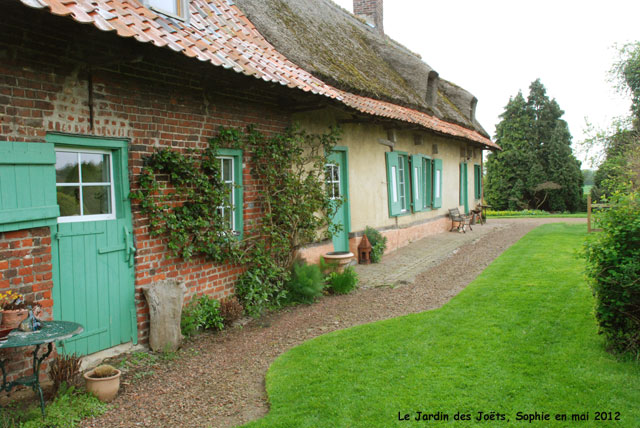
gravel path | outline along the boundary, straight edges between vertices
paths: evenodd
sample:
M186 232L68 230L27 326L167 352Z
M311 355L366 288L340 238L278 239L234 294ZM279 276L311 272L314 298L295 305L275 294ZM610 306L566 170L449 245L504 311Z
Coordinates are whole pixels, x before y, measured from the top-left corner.
M351 295L325 297L314 305L289 308L217 334L203 334L185 344L177 359L147 369L147 376L135 381L135 372L125 375L122 392L114 402L115 407L99 418L85 421L82 427L233 427L263 416L269 409L263 380L267 370L277 356L300 343L325 333L361 324L423 311L440 307L458 293L500 254L529 231L541 224L551 222L585 222L584 219L506 219L489 221L500 225L471 242L463 245L449 257L416 276L413 283L393 288L383 287L361 289Z

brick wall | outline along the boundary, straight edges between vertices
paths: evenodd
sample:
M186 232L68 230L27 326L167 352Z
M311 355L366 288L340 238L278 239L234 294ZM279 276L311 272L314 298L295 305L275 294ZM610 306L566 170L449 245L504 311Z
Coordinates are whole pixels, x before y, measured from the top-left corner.
M383 23L383 0L353 0L353 14L360 16L364 16L370 19L375 26L378 31L384 34Z
M0 21L5 34L0 43L0 141L45 141L46 133L53 131L82 135L129 138L129 168L131 189L135 190L145 156L162 147L170 147L177 150L203 149L221 126L243 127L250 124L266 134L282 131L290 122L290 115L283 106L291 103L292 90L269 84L187 58L173 52L126 39L40 11L30 9L18 4L2 10ZM206 293L218 298L232 293L234 281L241 272L240 267L232 265L215 265L199 257L189 262L170 256L165 241L149 236L148 221L134 202L132 209L136 248L135 279L139 340L146 343L149 325L148 310L139 286L167 278L173 278L186 282L189 296ZM250 153L244 153L244 233L250 233L261 212L255 203L258 185L250 174L252 162ZM15 278L46 278L50 285L51 259L48 251L47 269L26 266L28 256L14 258L2 270L3 284L12 285ZM34 236L45 231L33 230L0 235L0 246L12 245L9 236ZM32 291L45 300L51 296L50 287ZM51 245L47 229L46 236L37 235L41 245ZM89 86L92 90L93 106L89 105Z
M25 296L27 301L39 303L43 310L43 319L52 319L52 289L53 285L51 272L52 266L50 229L45 227L26 230L0 233L0 291L4 292L10 289ZM31 374L31 357L30 350L19 349L15 350L4 350L0 357L8 360L7 369L11 374L10 379Z

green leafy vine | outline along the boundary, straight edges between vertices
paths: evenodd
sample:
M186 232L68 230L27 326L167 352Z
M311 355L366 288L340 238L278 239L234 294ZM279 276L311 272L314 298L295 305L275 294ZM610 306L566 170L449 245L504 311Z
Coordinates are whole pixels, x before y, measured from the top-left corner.
M332 128L325 134L311 134L295 129L289 129L279 135L267 136L250 127L243 131L231 128L220 128L218 135L211 140L208 148L199 152L162 149L147 157L139 179L139 188L131 197L139 201L142 214L148 217L151 236L165 236L171 253L186 260L202 255L217 263L227 262L242 263L247 267L236 284L236 293L250 315L257 315L265 309L278 306L285 296L284 284L287 280L298 250L305 245L318 240L329 238L340 228L330 222L341 202L330 199L325 187L325 169L329 155L339 139L340 129ZM260 220L249 226L250 232L239 242L217 209L228 197L228 190L220 180L220 165L215 159L220 148L241 149L251 156L251 173L257 184L257 199L253 202L261 211Z

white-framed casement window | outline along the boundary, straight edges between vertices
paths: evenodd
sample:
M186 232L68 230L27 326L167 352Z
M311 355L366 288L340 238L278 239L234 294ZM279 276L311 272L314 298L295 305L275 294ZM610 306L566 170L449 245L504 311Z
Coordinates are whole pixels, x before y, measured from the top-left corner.
M113 175L112 154L108 151L81 149L56 148L56 180L57 202L60 208L58 223L105 220L115 219L115 199Z
M396 216L406 214L410 212L410 170L408 162L408 157L407 153L394 151L395 152L386 152L387 177L389 212L389 216Z
M216 208L226 226L232 231L235 236L241 238L243 231L243 198L242 175L242 151L234 149L219 149L216 158L220 163L220 179L226 190L226 195L223 204Z
M159 13L183 20L187 20L188 16L188 0L145 0L148 7Z
M340 169L339 165L330 163L325 165L325 173L326 187L328 195L331 200L341 200L340 187Z
M420 154L411 155L412 194L413 212L428 211L432 206L432 161L428 156Z

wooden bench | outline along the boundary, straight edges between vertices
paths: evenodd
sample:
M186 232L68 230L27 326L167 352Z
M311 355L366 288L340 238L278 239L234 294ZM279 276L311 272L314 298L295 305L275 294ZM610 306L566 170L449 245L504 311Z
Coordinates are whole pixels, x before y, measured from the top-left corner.
M460 212L458 208L449 209L449 215L452 221L452 225L450 231L456 229L460 232L466 233L466 227L468 226L470 230L473 230L471 226L470 220L471 220L469 216L463 215Z

